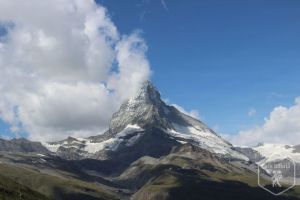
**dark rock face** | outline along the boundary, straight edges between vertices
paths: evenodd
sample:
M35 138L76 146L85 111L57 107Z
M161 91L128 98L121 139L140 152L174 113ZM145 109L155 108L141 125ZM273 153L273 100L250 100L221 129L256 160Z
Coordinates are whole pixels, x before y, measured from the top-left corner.
M0 139L0 151L17 152L27 153L34 152L44 154L46 154L51 153L39 142L32 142L28 140L23 138L19 138L19 139L6 140Z
M81 150L77 148L71 147L67 148L63 146L60 146L57 151L56 154L62 158L64 159L71 160L75 160L84 159L85 157L86 152Z
M154 158L158 158L162 156L166 155L170 153L174 147L182 145L174 139L168 137L164 132L159 129L155 129L148 130L144 132L140 132L141 136L136 144L131 146L126 146L125 144L121 144L117 151L107 149L102 151L97 152L89 158L83 159L68 159L81 166L79 167L86 170L94 170L106 175L112 176L116 176L123 172L127 168L129 167L131 163L135 161L144 156L149 156Z
M300 153L300 145L296 145L292 147L294 148L293 153Z
M144 132L139 141L135 145L128 147L119 148L118 151L111 151L99 152L94 155L93 158L98 159L102 157L104 152L106 159L118 161L120 162L119 168L124 169L130 165L134 161L144 156L150 156L156 158L169 154L174 147L175 147L181 144L175 140L169 137L161 130L156 128L152 128Z
M245 148L239 147L235 147L236 150L242 153L248 157L250 161L254 162L255 163L260 161L264 159L264 157L258 152L251 148Z

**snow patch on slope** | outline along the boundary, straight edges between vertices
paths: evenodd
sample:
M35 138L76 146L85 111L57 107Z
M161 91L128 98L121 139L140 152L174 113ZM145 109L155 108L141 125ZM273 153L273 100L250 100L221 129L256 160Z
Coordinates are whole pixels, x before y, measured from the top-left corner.
M240 159L245 160L249 160L247 157L240 153L232 149L232 146L230 145L218 136L212 132L207 129L202 129L204 128L199 129L193 126L184 126L174 123L171 125L175 128L167 130L167 133L172 136L176 138L181 142L189 141L199 146L212 152L217 154L226 155L231 157Z
M137 125L135 125L129 124L125 129L116 135L116 137L108 139L104 141L100 142L93 142L92 140L83 138L74 138L74 140L70 142L66 141L62 143L43 143L43 144L49 151L53 152L57 152L58 148L62 146L62 147L69 148L74 148L79 149L88 153L93 154L97 152L102 150L107 149L114 151L117 150L117 149L121 142L125 141L124 140L123 138L133 133L142 131L144 130ZM138 139L140 136L140 134L137 134L126 141L126 146L130 146L134 144Z
M57 152L58 148L62 145L60 144L52 144L45 142L41 144L49 150L49 151L53 152Z

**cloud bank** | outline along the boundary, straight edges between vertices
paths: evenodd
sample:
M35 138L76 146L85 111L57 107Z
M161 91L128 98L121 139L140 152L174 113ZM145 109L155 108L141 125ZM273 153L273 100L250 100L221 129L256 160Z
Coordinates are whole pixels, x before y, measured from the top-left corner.
M287 144L296 145L300 144L300 97L295 99L295 104L289 107L279 106L274 108L272 112L270 113L269 117L265 119L263 125L255 127L249 130L240 131L239 135L231 136L226 136L233 144L238 145L252 146L256 145L260 142L271 143Z
M140 33L135 31L129 35L122 35L111 20L106 9L92 0L30 0L26 1L10 0L0 0L0 26L5 29L6 34L0 35L0 118L11 126L11 131L17 134L22 131L27 132L30 140L50 141L62 139L69 135L84 137L102 133L106 128L112 114L126 98L134 94L140 86L151 74L150 65L146 57L147 46Z

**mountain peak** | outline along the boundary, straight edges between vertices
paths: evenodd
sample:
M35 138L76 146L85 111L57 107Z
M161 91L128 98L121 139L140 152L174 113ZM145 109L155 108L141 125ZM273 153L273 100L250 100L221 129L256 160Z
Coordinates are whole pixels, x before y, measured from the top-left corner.
M140 89L136 95L125 102L121 106L119 111L113 115L110 125L109 130L112 133L117 133L124 129L127 125L132 124L136 124L143 128L148 125L161 126L164 128L170 128L165 120L163 116L163 110L166 110L167 105L161 100L160 94L154 85L149 81L145 81L142 85Z
M65 141L49 144L48 148L54 149L63 157L68 159L81 158L85 156L100 159L106 159L114 157L119 159L119 155L123 155L125 160L139 158L137 157L147 155L160 156L170 151L174 147L183 144L194 145L223 156L246 160L248 159L239 152L235 151L230 143L224 140L206 125L202 122L181 112L174 107L167 104L161 100L160 93L150 81L145 81L137 94L122 104L118 112L114 113L110 122L109 129L106 133L92 138L80 139L68 138L66 146Z
M224 140L211 129L202 122L187 115L181 112L174 107L167 104L161 100L160 94L153 84L149 80L142 85L142 86L137 95L131 98L120 106L119 111L114 114L111 120L108 133L110 138L114 138L117 135L124 132L128 126L134 126L144 130L159 130L165 133L167 137L173 138L182 143L191 143L219 154L228 155L244 159L239 153L232 150L232 145Z
M144 93L157 95L158 94L159 96L159 93L157 89L153 84L151 81L145 81L142 85L140 89L140 93Z
M182 113L174 107L166 104L161 98L159 91L156 88L150 81L145 81L147 82L143 83L138 93L133 97L128 100L122 104L118 112L115 113L112 118L110 123L109 130L110 134L115 134L121 131L129 125L136 125L142 128L146 128L153 127L165 130L169 130L174 129L174 125L187 126L194 124L198 124L202 128L206 130L210 129L206 125L199 121L193 118ZM208 130L212 132L212 130Z
M161 100L160 94L156 87L153 85L151 81L145 81L141 86L141 87L138 92L136 96L132 97L129 101L143 101L146 103L152 103L156 104L162 101Z

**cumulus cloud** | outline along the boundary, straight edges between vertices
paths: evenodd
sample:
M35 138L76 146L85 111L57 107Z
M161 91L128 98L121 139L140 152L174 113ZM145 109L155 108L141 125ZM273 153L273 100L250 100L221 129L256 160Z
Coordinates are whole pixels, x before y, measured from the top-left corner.
M83 137L101 133L106 129L111 116L125 99L134 94L141 83L150 77L150 65L145 55L147 47L139 32L134 31L131 35L122 35L111 20L106 9L100 5L96 4L94 0L30 0L26 1L10 0L0 0L0 24L5 30L6 34L0 36L0 118L11 126L11 132L27 131L32 140L58 140L70 135Z
M116 90L121 99L127 98L129 93L131 95L137 92L138 87L131 87L137 85L141 85L143 81L149 77L150 73L150 64L145 56L146 50L147 52L147 47L145 43L141 37L139 37L140 33L139 32L135 32L127 37L127 35L123 36L116 46L116 53L117 63L119 67L117 73L113 73L108 82L108 87Z
M252 146L258 144L259 142L289 144L293 145L300 144L300 97L295 99L295 104L289 107L279 106L274 108L269 117L265 119L264 124L260 126L257 126L249 130L240 131L238 135L228 137L234 145L239 145Z

